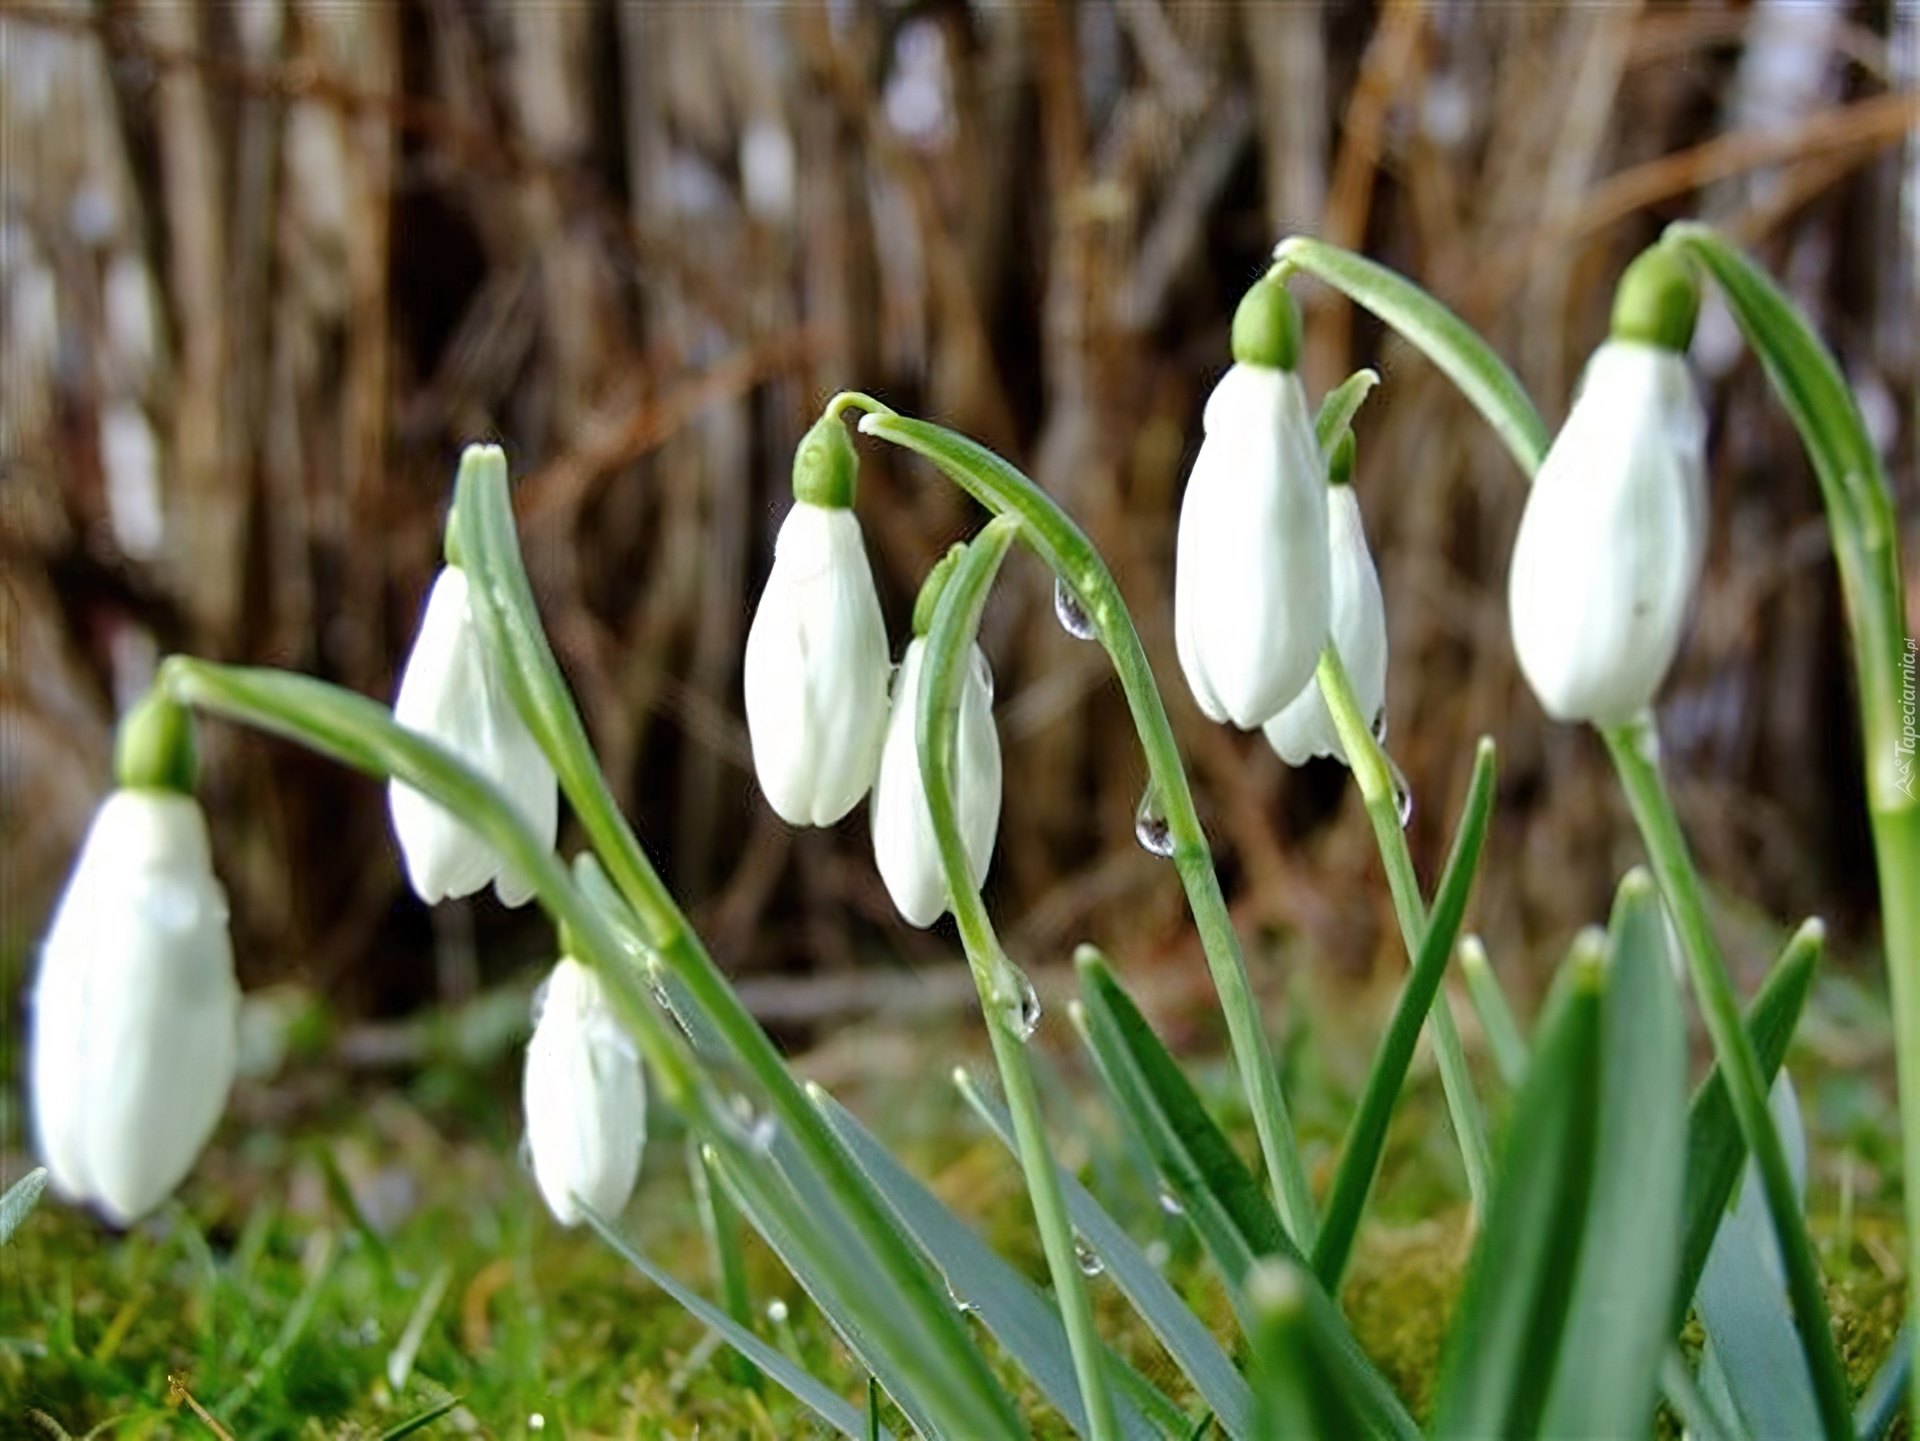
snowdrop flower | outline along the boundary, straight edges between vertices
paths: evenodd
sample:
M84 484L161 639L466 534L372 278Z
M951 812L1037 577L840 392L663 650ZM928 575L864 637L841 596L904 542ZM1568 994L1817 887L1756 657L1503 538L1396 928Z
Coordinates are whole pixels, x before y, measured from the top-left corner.
M1350 433L1336 445L1328 498L1328 518L1331 565L1331 634L1357 700L1363 721L1372 725L1385 704L1388 645L1381 586L1366 538L1358 502L1350 483L1353 443ZM1283 761L1296 767L1317 756L1332 756L1346 763L1347 758L1317 676L1282 711L1263 726L1264 735Z
M1630 266L1617 294L1611 337L1592 355L1571 412L1534 480L1516 539L1509 586L1510 620L1519 665L1545 710L1556 719L1608 725L1629 721L1650 703L1676 653L1706 544L1705 421L1682 353L1692 330L1697 295L1680 262L1656 248Z
M1233 323L1233 364L1204 407L1204 439L1182 502L1175 563L1175 636L1179 660L1195 699L1208 718L1252 729L1272 718L1309 682L1328 632L1331 608L1326 487L1312 419L1301 383L1292 368L1297 348L1298 316L1282 284L1263 279L1242 299Z
M554 771L515 707L485 647L469 603L469 580L460 566L448 565L435 578L416 640L404 667L394 707L395 721L444 745L505 791L542 842L551 847L557 834L558 792ZM491 881L502 903L518 907L533 896L532 884L511 870L487 842L443 807L405 784L393 780L387 790L392 821L410 883L420 898L428 904L473 893Z
M915 608L915 631L894 683L891 710L870 812L876 865L898 911L910 925L929 928L949 907L950 900L920 768L917 739L920 710L920 680L926 653L925 635L944 576L963 548L956 546L930 577ZM973 884L977 887L986 874L996 838L1002 798L1002 757L992 713L993 682L987 661L977 644L970 647L969 666L961 694L954 779L957 818Z
M777 536L774 563L748 635L744 661L745 707L756 774L772 808L789 824L827 826L841 819L866 795L873 782L886 723L889 652L883 620L858 521L851 508L857 460L845 426L834 414L817 421L795 456L794 503Z
M645 1091L639 1058L631 1042L607 1006L598 978L577 960L563 956L536 998L536 1025L527 1053L522 1094L534 1176L549 1209L564 1227L580 1224L582 1201L607 1218L618 1216L634 1189L645 1139Z
M234 1077L240 995L234 972L225 893L213 873L206 822L197 802L177 786L191 783L191 753L184 712L155 697L141 704L123 725L119 769L122 786L96 812L43 945L32 1001L30 1080L38 1148L56 1190L125 1226L159 1207L185 1177L218 1122ZM156 747L126 744L130 732L172 733Z

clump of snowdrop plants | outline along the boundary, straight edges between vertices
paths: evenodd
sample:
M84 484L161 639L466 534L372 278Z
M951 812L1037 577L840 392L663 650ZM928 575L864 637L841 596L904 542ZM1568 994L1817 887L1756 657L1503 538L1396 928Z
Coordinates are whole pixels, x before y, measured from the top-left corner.
M502 452L474 446L461 459L440 574L393 708L299 675L173 657L123 726L118 791L103 804L42 947L33 993L31 1087L36 1142L58 1192L123 1226L161 1205L217 1123L232 1076L237 1003L225 903L192 787L195 714L269 730L387 783L407 875L428 902L495 884L505 901L536 899L555 926L557 955L527 1058L525 1100L533 1178L560 1225L589 1224L639 1266L618 1219L642 1163L648 1088L697 1140L697 1184L718 1188L791 1270L874 1380L863 1397L842 1397L757 1333L752 1304L701 1305L702 1319L832 1430L849 1436L1018 1437L1027 1425L1003 1378L1016 1369L1071 1430L1092 1438L1419 1436L1408 1406L1353 1342L1340 1286L1417 1040L1429 1023L1473 1207L1474 1243L1427 1420L1434 1436L1647 1435L1662 1397L1694 1435L1878 1435L1891 1419L1911 1357L1899 1355L1858 1416L1836 1350L1792 1158L1802 1149L1782 1059L1822 949L1819 922L1802 925L1742 1014L1662 772L1652 705L1683 642L1707 533L1705 427L1684 358L1703 283L1718 287L1795 421L1822 487L1850 628L1904 1095L1920 1087L1920 813L1903 766L1900 662L1910 654L1889 488L1832 357L1777 286L1707 229L1681 224L1624 272L1612 319L1556 439L1509 368L1455 316L1405 278L1337 247L1293 237L1240 305L1181 512L1173 614L1185 705L1265 738L1285 761L1344 760L1373 822L1410 969L1330 1173L1312 1184L1159 688L1114 578L1075 521L1013 465L969 439L850 390L833 398L795 456L793 495L746 647L745 702L760 793L790 825L839 825L868 795L876 866L904 921L924 928L949 913L978 988L998 1080L956 1072L959 1091L1020 1161L1051 1285L1043 1290L985 1245L822 1089L800 1083L715 964L610 795L534 607L518 549ZM1623 876L1611 914L1576 938L1530 1036L1521 1037L1479 943L1462 933L1495 792L1493 743L1482 740L1442 874L1423 890L1401 834L1406 797L1384 749L1388 613L1364 534L1366 470L1354 429L1370 371L1312 402L1296 370L1296 278L1331 284L1427 353L1488 421L1532 486L1508 575L1515 660L1549 717L1598 727L1639 828L1649 864ZM1096 947L1079 947L1071 1018L1117 1113L1157 1169L1164 1213L1192 1226L1229 1301L1233 1335L1208 1330L1099 1199L1058 1168L1028 1050L1043 1015L982 898L1003 798L982 607L1016 546L1053 571L1063 620L1106 648L1140 736L1144 841L1178 869L1217 993L1260 1150L1251 1162L1223 1134ZM921 455L994 517L948 554L891 640L856 516L859 434ZM1504 1138L1491 1136L1442 982L1457 953L1513 1094ZM1182 1372L1178 1398L1105 1348L1088 1294L1092 1273L1110 1277ZM1683 972L1714 1048L1714 1067L1689 1100ZM568 863L554 851L560 792L585 842ZM1920 1196L1920 1114L1904 1112L1909 1196ZM1697 1368L1674 1345L1691 1313L1710 1341Z

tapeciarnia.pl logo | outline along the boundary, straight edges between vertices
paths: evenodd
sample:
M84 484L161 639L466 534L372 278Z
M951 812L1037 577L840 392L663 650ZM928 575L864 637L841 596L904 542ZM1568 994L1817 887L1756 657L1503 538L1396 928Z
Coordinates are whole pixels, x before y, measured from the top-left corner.
M1916 707L1916 645L1916 640L1908 638L1901 664L1902 680L1900 698L1901 723L1899 736L1896 742L1895 773L1897 787L1910 799L1915 799Z

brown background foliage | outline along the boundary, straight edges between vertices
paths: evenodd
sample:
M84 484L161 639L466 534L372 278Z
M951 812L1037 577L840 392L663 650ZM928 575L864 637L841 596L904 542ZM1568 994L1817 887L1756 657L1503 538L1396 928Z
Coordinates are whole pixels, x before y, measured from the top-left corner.
M855 386L974 434L1015 458L1077 514L1111 559L1161 675L1243 930L1299 940L1320 965L1363 974L1393 937L1368 833L1342 771L1286 772L1260 742L1205 723L1172 661L1169 572L1177 501L1234 302L1276 238L1298 229L1365 250L1421 280L1491 338L1557 422L1625 260L1674 216L1714 218L1788 281L1861 387L1915 545L1916 19L1884 3L1692 6L1165 3L658 5L76 0L0 7L0 316L5 479L4 896L12 945L34 934L107 773L111 718L168 650L301 668L385 697L433 568L455 456L471 438L507 445L534 586L617 793L728 967L818 975L952 952L896 922L872 870L863 821L797 834L773 818L753 787L740 702L740 651L782 509L790 449L828 393ZM1416 856L1434 866L1479 732L1502 746L1501 805L1475 915L1501 962L1546 957L1603 904L1637 847L1598 746L1583 730L1547 726L1514 670L1504 613L1506 559L1525 489L1513 464L1424 360L1306 284L1312 390L1367 362L1386 376L1359 422L1359 486L1392 625L1391 748L1414 782ZM1836 597L1815 491L1789 427L1712 313L1696 350L1714 418L1713 535L1706 587L1661 716L1682 810L1709 874L1778 920L1818 909L1867 942L1873 901ZM1091 937L1142 963L1194 953L1175 879L1131 834L1144 769L1101 655L1054 624L1048 577L1014 563L988 616L1009 797L990 892L1016 955L1042 966ZM487 902L427 917L404 896L377 791L278 745L206 726L204 784L250 983L295 975L365 1013L470 989L475 922L524 956L547 942ZM967 501L901 456L868 451L860 506L895 633L931 560L979 519Z

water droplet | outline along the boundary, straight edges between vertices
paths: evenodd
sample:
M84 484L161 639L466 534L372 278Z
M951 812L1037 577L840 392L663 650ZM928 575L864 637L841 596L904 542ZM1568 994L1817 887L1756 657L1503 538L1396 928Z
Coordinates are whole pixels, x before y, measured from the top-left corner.
M748 1135L748 1143L754 1151L763 1156L771 1154L777 1135L777 1125L772 1115L762 1115L753 1122Z
M1374 716L1371 726L1371 732L1376 743L1383 746L1386 742L1388 733L1388 719L1387 710L1384 703Z
M1164 1269L1171 1258L1171 1248L1165 1240L1155 1239L1148 1242L1144 1249L1144 1255L1149 1264L1157 1270Z
M1064 578L1055 577L1054 600L1056 615L1063 629L1076 639L1088 640L1097 638L1097 628L1079 597Z
M1004 1004L1004 1015L1008 1027L1017 1039L1024 1042L1030 1039L1036 1030L1041 1019L1042 1009L1036 990L1030 980L1009 962L1008 966L1015 991Z
M1394 802L1400 826L1404 830L1410 823L1414 808L1414 802L1410 784L1405 774L1391 756L1385 756L1391 776Z
M1184 1215L1184 1206L1177 1197L1167 1192L1161 1192L1158 1198L1159 1207L1163 1214L1172 1217L1178 1217Z
M949 1296L959 1314L963 1316L973 1313L977 1309L974 1305L961 1297L949 1281L947 1287Z
M1098 1253L1082 1238L1076 1236L1075 1241L1076 1260L1083 1275L1091 1277L1101 1274L1104 1270L1104 1262Z
M772 1325L779 1326L786 1324L789 1318L789 1310L785 1301L779 1298L774 1298L767 1303L766 1314L768 1320Z
M1135 824L1136 837L1141 846L1150 853L1161 858L1169 858L1174 854L1175 846L1168 821L1164 813L1164 806L1157 784L1150 781L1136 811Z

